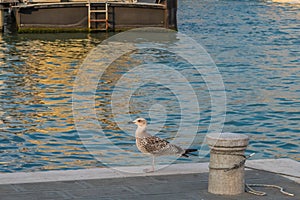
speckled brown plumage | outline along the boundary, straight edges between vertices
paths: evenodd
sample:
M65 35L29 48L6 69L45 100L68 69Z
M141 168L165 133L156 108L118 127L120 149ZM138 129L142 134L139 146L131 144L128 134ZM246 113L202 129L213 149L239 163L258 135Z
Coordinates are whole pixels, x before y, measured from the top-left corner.
M181 155L185 153L185 152L181 147L171 144L167 141L158 137L154 136L147 136L149 137L138 138L137 136L136 140L136 144L139 150L143 153L151 154L159 156L164 155Z

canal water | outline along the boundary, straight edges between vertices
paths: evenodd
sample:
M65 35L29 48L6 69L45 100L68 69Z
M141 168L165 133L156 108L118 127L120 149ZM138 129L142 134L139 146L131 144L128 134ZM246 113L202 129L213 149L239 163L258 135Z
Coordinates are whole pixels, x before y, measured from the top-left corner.
M142 157L135 146L134 134L135 126L127 123L129 119L133 120L138 116L149 119L149 131L167 139L172 140L180 129L182 118L187 114L193 120L185 124L184 130L196 125L198 129L183 136L182 145L190 144L194 147L206 149L203 139L212 124L221 122L212 120L211 93L201 75L173 54L162 49L148 48L125 54L115 61L99 81L94 95L96 120L102 129L101 133L90 129L93 124L85 124L90 133L79 133L74 115L74 86L87 56L103 41L114 35L105 33L90 34L80 33L42 34L17 34L12 27L5 29L0 39L0 172L32 171L137 165L150 164L150 159ZM274 3L270 1L197 0L179 0L178 19L178 32L184 34L202 46L212 58L222 78L226 95L226 112L219 114L224 117L221 131L246 134L251 138L247 153L256 152L255 158L289 158L300 161L300 9L300 5ZM179 97L190 95L182 90L179 95L163 84L149 83L142 85L133 92L126 111L119 110L113 113L111 101L114 89L118 88L122 91L131 91L130 84L116 85L122 77L129 78L133 66L156 63L167 64L184 75L191 84L196 94L199 105L199 111L184 113ZM208 161L208 156L203 151L198 155L171 161L176 163ZM79 93L82 100L81 112L85 114L84 103L89 94ZM160 76L168 78L167 68ZM193 55L193 48L184 53ZM104 57L112 52L103 50ZM115 102L120 106L123 101L119 99ZM166 161L162 158L158 161L162 164Z

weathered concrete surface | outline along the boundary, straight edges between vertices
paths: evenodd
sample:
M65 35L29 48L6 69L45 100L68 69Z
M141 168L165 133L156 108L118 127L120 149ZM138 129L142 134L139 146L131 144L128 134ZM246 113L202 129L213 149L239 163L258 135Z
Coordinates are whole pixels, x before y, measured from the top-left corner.
M179 164L167 166L162 166L158 167L163 169L158 171L154 173L145 173L142 171L146 168L149 168L149 166L122 167L108 168L98 168L79 170L56 171L38 172L30 172L8 173L0 174L0 184L7 184L30 183L42 182L63 181L78 180L101 179L124 178L129 177L133 177L153 175L156 176L165 175L182 174L199 173L203 173L208 172L208 163L193 163L191 164Z
M264 159L247 161L246 164L246 166L255 168L269 171L279 173L290 174L295 176L300 177L300 163L296 161L290 159L286 159L282 158L284 159ZM288 178L300 184L300 178L288 177L286 178Z
M269 200L276 200L299 199L300 195L300 184L286 178L266 172L251 170L246 170L245 183L267 184L275 184L283 187L287 191L295 194L297 196L293 197L284 195L275 189L255 188L267 192L268 196L260 197L245 193L234 196L224 196L211 194L207 192L208 182L207 163L202 164L187 164L173 165L158 172L146 174L140 173L143 167L132 167L113 169L97 169L66 171L59 171L32 173L24 173L0 174L0 200L27 200L74 199L87 199L91 200L102 199L106 200L117 199L162 199L166 200L171 199L182 199L225 200L233 199L254 200L258 199ZM290 160L282 159L279 160L257 161L252 162L264 163L264 168L270 161L274 164L273 169L280 163L285 162L290 162ZM296 165L300 168L300 162L292 162ZM293 173L293 171L287 171L284 169L286 173ZM55 179L60 180L62 181L55 181Z

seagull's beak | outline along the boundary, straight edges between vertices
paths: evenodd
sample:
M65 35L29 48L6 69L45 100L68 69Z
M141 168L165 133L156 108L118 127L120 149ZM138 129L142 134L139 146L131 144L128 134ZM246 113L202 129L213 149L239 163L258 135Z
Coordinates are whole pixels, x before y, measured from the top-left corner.
M136 120L128 122L128 124L135 124L136 122Z

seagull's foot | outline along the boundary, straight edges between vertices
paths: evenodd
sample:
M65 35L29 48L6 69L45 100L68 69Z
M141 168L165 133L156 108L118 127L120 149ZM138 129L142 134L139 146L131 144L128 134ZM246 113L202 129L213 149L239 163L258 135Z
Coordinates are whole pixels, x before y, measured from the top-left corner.
M152 168L150 169L144 169L143 171L146 173L152 173L156 171Z

